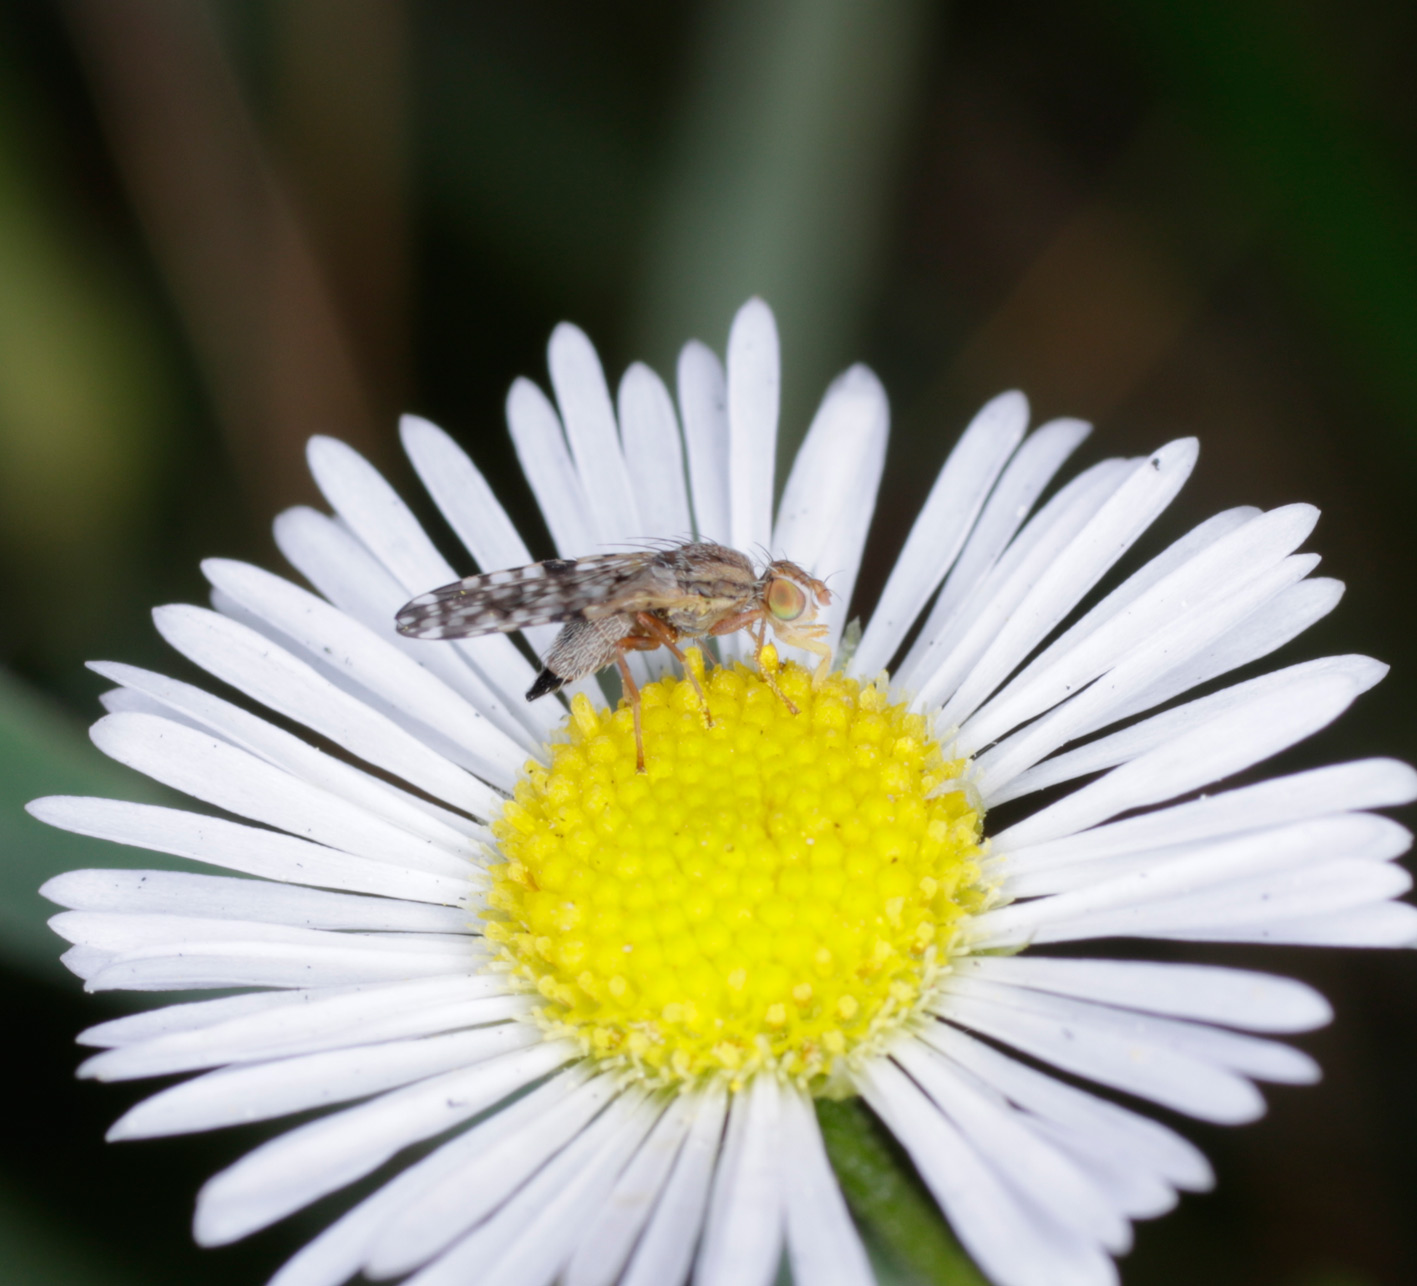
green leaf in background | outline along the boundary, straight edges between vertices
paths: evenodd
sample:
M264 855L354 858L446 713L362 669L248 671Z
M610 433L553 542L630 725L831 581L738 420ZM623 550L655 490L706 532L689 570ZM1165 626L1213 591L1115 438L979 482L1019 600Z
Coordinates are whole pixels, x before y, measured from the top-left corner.
M858 1098L847 1101L817 1100L817 1115L830 1160L849 1204L868 1237L889 1252L892 1263L876 1263L879 1278L883 1283L894 1268L893 1280L912 1286L986 1286L983 1278L946 1229L934 1202L904 1175L868 1109Z
M1292 1279L1288 1286L1377 1286L1376 1280L1365 1274L1342 1268L1325 1268L1304 1272Z
M1121 25L1144 41L1148 56L1162 68L1191 123L1229 164L1235 187L1266 212L1275 259L1298 293L1321 311L1356 369L1367 375L1409 425L1417 409L1417 182L1386 149L1381 132L1354 107L1359 96L1344 91L1337 63L1307 9L1214 0L1109 0ZM1408 453L1417 445L1410 429L1402 437Z
M163 337L131 270L88 226L65 182L62 145L37 118L24 83L0 48L0 374L0 557L10 610L25 613L24 636L49 664L77 663L84 638L124 597L163 474L174 416L174 384ZM57 585L83 586L66 594L64 610L49 610Z
M117 1263L107 1248L76 1235L74 1220L57 1217L14 1188L11 1180L0 1182L0 1253L3 1257L3 1279L12 1286L138 1286L148 1278L140 1270Z
M851 359L895 191L893 180L924 72L922 55L938 9L920 0L889 0L864 6L848 0L726 0L707 11L695 87L683 115L652 236L632 349L662 372L672 372L680 343L692 335L721 350L734 312L748 296L760 295L772 303L784 341L784 383L780 459L791 458L826 383Z
M47 919L58 910L37 894L40 884L64 870L88 866L150 868L176 865L170 859L53 829L31 818L24 810L25 803L38 796L57 794L92 794L161 801L166 799L155 785L105 759L71 718L10 676L0 673L0 961L46 981L73 980L58 960L65 945L47 928Z

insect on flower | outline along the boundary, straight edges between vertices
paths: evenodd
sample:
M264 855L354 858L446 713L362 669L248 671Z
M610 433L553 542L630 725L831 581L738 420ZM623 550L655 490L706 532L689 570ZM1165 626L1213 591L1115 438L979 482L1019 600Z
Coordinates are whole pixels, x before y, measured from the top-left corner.
M762 663L769 628L774 638L803 648L820 657L813 680L819 683L830 667L831 651L824 639L828 627L814 622L817 611L832 600L826 585L789 560L770 561L760 575L744 554L713 542L678 542L663 548L572 559L551 559L518 568L471 576L411 599L396 615L397 629L406 636L429 639L466 638L546 624L563 624L526 699L532 700L560 689L563 685L616 663L633 712L639 772L644 770L639 692L626 663L626 653L665 647L684 664L680 640L724 635L746 628L755 635L755 658L769 687L796 713L796 709ZM711 715L696 676L685 666L711 724Z

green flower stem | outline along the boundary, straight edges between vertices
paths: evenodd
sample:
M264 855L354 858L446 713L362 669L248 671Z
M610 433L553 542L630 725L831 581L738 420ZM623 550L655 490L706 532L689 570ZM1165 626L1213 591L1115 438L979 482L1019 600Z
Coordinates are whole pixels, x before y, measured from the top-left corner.
M817 1116L830 1159L847 1201L868 1238L887 1251L903 1282L937 1286L985 1286L984 1280L948 1231L932 1199L904 1173L869 1109L859 1099L842 1102L818 1100Z

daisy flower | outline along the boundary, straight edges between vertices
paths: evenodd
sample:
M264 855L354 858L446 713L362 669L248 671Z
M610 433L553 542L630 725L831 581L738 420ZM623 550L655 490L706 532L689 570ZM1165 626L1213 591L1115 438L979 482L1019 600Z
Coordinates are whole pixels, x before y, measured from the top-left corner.
M107 1081L197 1072L128 1111L112 1138L157 1137L324 1109L261 1145L205 1184L194 1232L208 1246L240 1239L400 1159L404 1164L276 1273L277 1286L336 1286L353 1275L487 1286L769 1284L785 1252L796 1282L854 1286L872 1273L824 1151L813 1099L860 1095L898 1140L983 1273L1004 1286L1113 1283L1133 1223L1212 1183L1204 1157L1173 1130L1086 1088L1088 1083L1208 1122L1245 1123L1264 1111L1256 1081L1313 1082L1313 1060L1270 1037L1325 1024L1328 1005L1300 982L1232 968L1047 953L1049 945L1117 938L1374 947L1413 944L1417 913L1402 902L1408 831L1372 811L1417 797L1412 769L1376 759L1215 788L1326 726L1386 671L1361 655L1302 662L1227 685L1215 681L1275 651L1333 608L1342 591L1299 549L1318 517L1309 505L1223 511L1119 579L1110 575L1186 482L1198 446L1182 439L1143 459L1106 459L1049 490L1088 427L1066 418L1029 430L1026 399L1010 392L985 405L944 464L864 630L846 627L887 443L888 400L869 369L854 366L829 387L773 509L780 358L772 313L754 300L734 320L725 364L698 342L680 354L676 400L646 366L631 366L613 399L590 341L566 324L549 341L552 399L522 379L506 402L514 445L560 557L574 558L688 533L827 577L835 599L822 616L838 665L819 683L799 659L765 655L786 702L763 679L742 633L721 638L716 662L691 651L688 678L662 653L636 655L647 771L637 772L630 710L609 708L593 678L528 704L536 664L508 634L432 643L398 635L397 609L458 575L392 488L347 445L316 437L308 459L333 515L299 507L277 518L278 546L314 590L237 561L207 562L213 607L167 606L154 613L162 637L246 703L122 663L93 667L114 684L92 738L106 754L205 804L204 812L94 798L43 798L31 810L49 824L232 872L72 871L47 883L69 966L90 988L234 993L122 1017L87 1030L84 1075ZM440 429L412 416L401 427L412 464L470 560L486 572L529 564L532 554L472 462ZM526 631L540 655L556 626Z

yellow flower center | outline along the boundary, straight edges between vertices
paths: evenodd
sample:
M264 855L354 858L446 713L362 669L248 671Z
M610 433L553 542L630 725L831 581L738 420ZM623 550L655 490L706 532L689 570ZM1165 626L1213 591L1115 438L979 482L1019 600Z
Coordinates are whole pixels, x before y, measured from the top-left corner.
M690 681L669 676L642 689L646 773L638 773L630 710L597 710L581 695L574 700L565 740L550 747L550 765L531 763L494 829L507 861L493 868L484 930L507 964L547 998L539 1019L558 1034L577 1038L590 1058L631 1069L655 1085L725 1074L731 1081L767 1066L827 1094L853 1055L872 1049L917 1011L948 961L962 918L983 907L989 892L979 881L981 815L964 791L949 786L964 764L946 761L924 718L889 700L886 690L833 673L814 691L808 672L791 663L776 676L796 715L756 671L739 664L703 678L701 657L692 651L689 661L706 689L711 726Z

